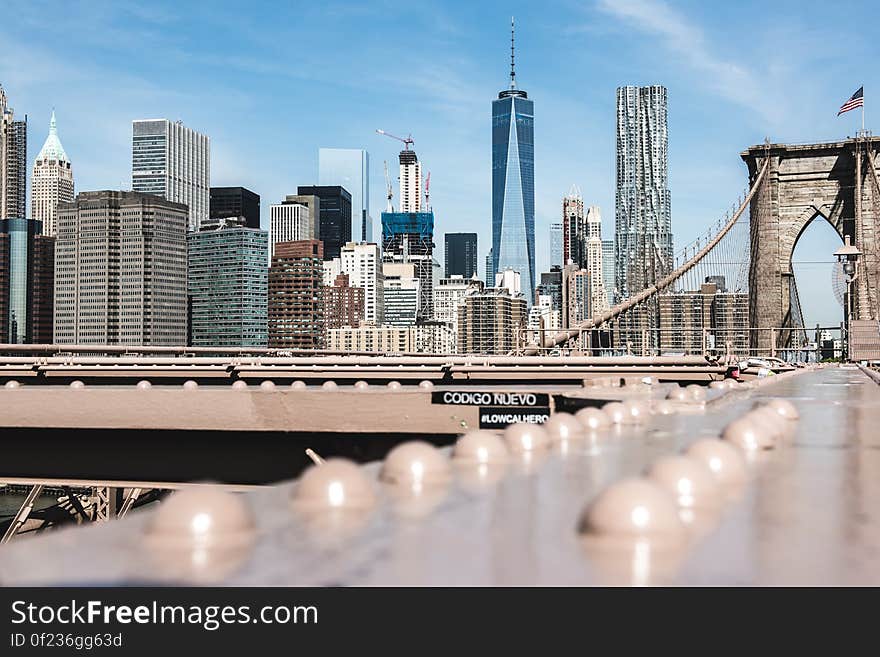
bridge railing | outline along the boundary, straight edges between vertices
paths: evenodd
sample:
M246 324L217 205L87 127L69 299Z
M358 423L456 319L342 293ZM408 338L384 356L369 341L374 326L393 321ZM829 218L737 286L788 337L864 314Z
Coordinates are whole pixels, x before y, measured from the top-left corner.
M521 334L521 352L538 355L575 356L585 355L614 357L625 356L706 356L722 358L734 363L746 358L779 358L788 362L817 362L829 359L840 359L843 354L843 332L841 326L808 328L776 327L699 328L680 327L630 330L612 326L604 328L526 329ZM557 335L562 330L577 334L564 345L545 346L548 336ZM755 346L761 344L770 345L766 347Z

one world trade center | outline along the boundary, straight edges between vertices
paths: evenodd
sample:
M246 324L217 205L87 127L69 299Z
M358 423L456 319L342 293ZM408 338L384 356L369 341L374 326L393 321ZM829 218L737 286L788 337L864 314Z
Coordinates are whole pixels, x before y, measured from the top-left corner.
M498 99L492 102L492 232L492 274L510 269L520 272L522 291L530 306L534 300L535 275L534 198L534 119L533 102L528 99L527 93L515 85L513 20L511 26L511 56L510 87L498 93Z

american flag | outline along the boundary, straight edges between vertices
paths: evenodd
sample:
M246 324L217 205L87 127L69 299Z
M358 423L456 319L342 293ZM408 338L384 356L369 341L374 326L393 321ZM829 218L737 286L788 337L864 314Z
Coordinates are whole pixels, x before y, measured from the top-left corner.
M860 87L840 108L837 116L845 112L847 112L856 108L864 106L863 87Z

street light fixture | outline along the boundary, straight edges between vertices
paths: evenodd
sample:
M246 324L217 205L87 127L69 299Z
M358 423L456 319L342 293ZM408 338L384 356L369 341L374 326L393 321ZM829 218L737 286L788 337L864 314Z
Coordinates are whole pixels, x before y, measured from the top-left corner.
M846 297L844 305L844 322L846 334L845 345L845 352L848 361L850 356L849 343L849 337L850 333L849 326L851 314L852 284L858 277L857 260L862 253L856 246L851 244L850 235L845 235L844 240L844 246L840 247L834 254L837 258L838 262L842 264L843 271L845 275L847 284Z

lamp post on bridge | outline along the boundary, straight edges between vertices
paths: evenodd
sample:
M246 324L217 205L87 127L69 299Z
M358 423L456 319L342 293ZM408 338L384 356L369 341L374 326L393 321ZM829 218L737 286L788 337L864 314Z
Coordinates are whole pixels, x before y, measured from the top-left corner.
M840 247L834 254L842 265L847 285L844 302L844 321L845 333L843 349L846 359L850 361L850 322L852 311L852 284L857 278L858 274L857 265L859 256L863 254L856 246L851 244L849 235L845 235L845 241L844 246Z

